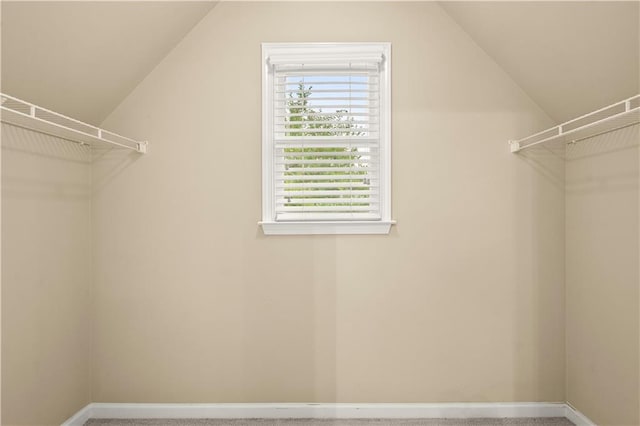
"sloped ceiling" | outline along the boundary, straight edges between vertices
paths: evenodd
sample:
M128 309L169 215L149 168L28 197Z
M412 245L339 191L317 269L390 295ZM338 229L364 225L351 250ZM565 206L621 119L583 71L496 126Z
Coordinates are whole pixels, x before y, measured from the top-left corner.
M3 0L2 5L2 91L93 124L99 124L216 3L211 1L112 1L40 2ZM640 1L509 2L440 2L455 21L555 120L561 122L640 92Z
M210 1L146 1L60 2L2 1L2 45L2 88L3 92L98 126L103 120L185 35L200 20L216 5Z
M449 14L514 80L553 119L559 123L639 93L640 79L640 1L621 2L611 1L596 2L590 1L568 2L482 2L440 2L442 6Z

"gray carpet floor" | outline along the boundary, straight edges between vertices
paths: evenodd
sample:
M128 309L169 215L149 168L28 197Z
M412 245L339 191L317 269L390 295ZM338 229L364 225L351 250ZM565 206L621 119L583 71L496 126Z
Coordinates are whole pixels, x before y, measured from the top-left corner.
M85 426L574 426L574 424L565 418L487 418L463 419L231 419L102 419L92 419L85 423Z

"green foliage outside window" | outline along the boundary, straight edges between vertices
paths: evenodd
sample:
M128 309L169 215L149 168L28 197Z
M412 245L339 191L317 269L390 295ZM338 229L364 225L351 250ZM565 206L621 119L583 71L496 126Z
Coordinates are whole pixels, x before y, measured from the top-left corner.
M286 207L319 206L369 206L369 194L354 195L353 192L370 190L367 165L356 163L363 156L356 147L330 146L329 142L327 147L299 148L285 148L283 152L295 154L290 156L284 158L293 162L286 165L284 176L293 178L285 181L287 191L299 191L301 181L294 179L301 176L322 176L322 180L305 180L304 183L336 183L335 187L314 188L308 187L304 188L310 195L287 197ZM298 90L290 93L287 102L287 111L289 115L286 119L285 130L287 137L310 137L319 136L346 137L363 135L353 118L346 115L347 110L338 110L334 113L324 113L309 106L309 99L312 93L312 86L307 87L302 83L298 83ZM312 191L325 191L327 190L349 191L344 195L313 195ZM345 203L323 203L322 198L345 198ZM350 168L349 172L328 170L318 171L313 169ZM321 160L323 163L293 163L302 160ZM296 198L314 198L313 202L296 202ZM326 176L336 175L336 179L327 179ZM363 186L349 187L354 184L361 184ZM326 132L320 131L326 128Z

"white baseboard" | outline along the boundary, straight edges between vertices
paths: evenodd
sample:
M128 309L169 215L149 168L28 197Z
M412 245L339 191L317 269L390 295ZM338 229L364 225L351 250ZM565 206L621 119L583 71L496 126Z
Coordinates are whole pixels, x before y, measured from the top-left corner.
M83 426L85 422L92 418L92 413L93 405L94 404L90 403L76 413L62 424L62 426Z
M565 417L569 411L565 403L560 403L229 403L207 404L164 404L142 403L91 403L65 422L62 426L82 426L89 418L266 418L440 418L482 418ZM583 424L593 426L592 422Z
M572 422L577 426L595 426L597 425L582 413L574 408L571 404L567 403L565 404L566 410L565 417Z
M270 418L439 418L504 417L565 417L565 403L408 403L404 404L382 403L328 403L274 403L182 404L127 404L93 403L91 409L93 418Z

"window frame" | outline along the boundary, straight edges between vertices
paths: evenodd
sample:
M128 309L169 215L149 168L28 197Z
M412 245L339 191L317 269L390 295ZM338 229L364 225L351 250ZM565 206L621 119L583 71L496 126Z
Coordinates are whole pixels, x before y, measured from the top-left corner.
M388 234L394 222L391 218L391 43L262 43L262 219L259 223L262 227L265 235L352 234ZM351 57L360 57L369 54L379 54L383 57L379 73L380 119L379 145L380 159L379 179L380 183L380 220L311 220L279 221L275 220L275 155L273 122L274 106L272 95L274 82L273 66L269 62L269 58L275 55L289 57L296 61L321 57L335 59L342 61Z

